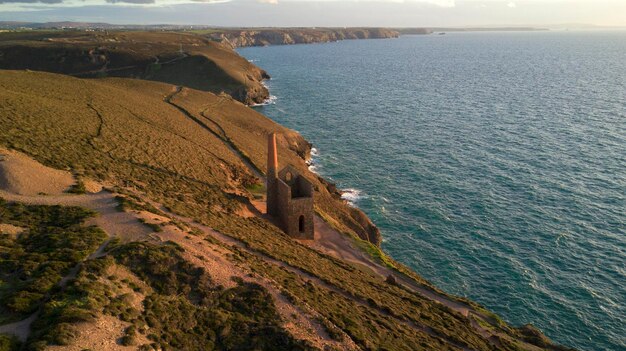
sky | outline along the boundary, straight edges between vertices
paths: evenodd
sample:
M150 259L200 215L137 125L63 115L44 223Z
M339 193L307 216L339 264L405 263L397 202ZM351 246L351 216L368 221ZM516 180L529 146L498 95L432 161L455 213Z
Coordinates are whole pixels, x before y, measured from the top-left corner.
M222 26L328 26L341 27L348 26L420 27L471 26L550 26L562 24L587 24L626 27L626 0L0 0L0 21L25 21L40 22L63 21L98 22L118 24L188 24Z

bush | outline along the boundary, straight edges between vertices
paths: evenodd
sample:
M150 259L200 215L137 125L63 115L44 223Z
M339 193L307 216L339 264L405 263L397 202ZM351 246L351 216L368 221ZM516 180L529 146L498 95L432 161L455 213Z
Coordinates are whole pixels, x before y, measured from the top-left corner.
M137 344L137 337L136 326L132 325L125 329L125 335L121 338L120 343L124 346L133 346Z
M4 248L0 253L0 278L3 282L3 287L0 291L0 323L22 319L41 306L43 298L53 290L61 279L66 274L99 246L107 235L97 227L87 227L81 226L85 219L94 215L93 211L77 207L45 206L25 205L18 203L8 203L2 199L0 203L0 222L8 223L29 229L12 241L4 240Z
M16 337L4 334L0 334L0 351L16 351L20 350L21 346L21 344L17 338Z
M86 188L84 183L81 179L77 179L76 183L71 186L67 191L67 193L78 194L85 194L86 192Z

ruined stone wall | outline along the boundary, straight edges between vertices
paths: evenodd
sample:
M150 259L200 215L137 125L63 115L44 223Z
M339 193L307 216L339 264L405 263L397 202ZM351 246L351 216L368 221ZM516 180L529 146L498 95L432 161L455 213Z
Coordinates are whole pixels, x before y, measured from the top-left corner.
M274 177L268 177L266 185L266 195L267 213L273 216L278 215L278 194L277 187L278 179Z
M279 225L283 231L288 232L286 231L289 209L289 203L291 199L291 189L288 184L279 179L278 179L276 183L276 187L277 193L276 209L277 213L275 217L279 220Z
M286 183L279 178L276 183L277 187L277 219L282 230L291 237L302 239L314 239L314 227L313 218L314 214L313 207L313 197L306 197L292 198L292 188ZM304 216L304 227L302 233L300 230L300 216Z
M301 239L314 239L314 225L313 197L303 197L301 198L292 198L289 202L289 207L286 230L287 234L293 237ZM299 229L299 220L300 216L304 216L304 227L302 233Z

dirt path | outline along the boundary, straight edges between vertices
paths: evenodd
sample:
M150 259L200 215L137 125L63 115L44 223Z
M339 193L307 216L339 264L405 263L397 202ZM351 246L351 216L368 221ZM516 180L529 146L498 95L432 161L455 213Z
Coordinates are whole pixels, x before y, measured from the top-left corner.
M291 302L281 293L278 282L255 275L247 268L233 262L228 256L233 253L227 245L236 245L240 248L240 243L233 240L226 242L220 240L225 245L215 245L198 236L190 236L179 228L173 225L167 225L162 232L151 235L162 242L170 240L177 243L184 248L183 255L187 261L205 269L216 283L227 288L233 287L237 284L231 278L237 277L245 281L253 282L264 287L272 296L278 312L284 322L283 327L297 339L306 340L322 350L328 347L340 350L358 350L357 346L348 336L341 342L332 339L317 319L322 317L318 312L311 309L306 309ZM197 228L202 230L205 234L219 240L217 232L208 227L194 224ZM174 217L189 226L189 219L176 216ZM146 221L149 218L156 219L152 213L144 212ZM171 213L161 221L169 220Z
M118 203L113 193L104 190L94 194L72 195L61 192L67 187L67 179L59 185L45 187L47 195L39 193L34 196L35 188L46 180L28 181L12 187L7 175L19 169L22 177L34 176L33 168L44 174L50 173L49 169L26 166L18 162L8 163L0 159L0 177L4 176L5 182L0 185L0 197L10 201L39 205L81 206L93 210L99 214L86 223L100 226L109 236L117 236L126 241L149 240L172 240L182 245L186 250L187 259L206 269L227 287L231 277L236 276L249 280L240 267L235 265L213 246L188 236L180 230L169 229L157 234L140 222L139 218L154 220L155 214L132 212L121 212L117 210ZM302 241L311 248L363 267L381 279L393 274L400 286L433 301L440 303L468 318L475 329L495 346L499 344L497 337L512 339L506 334L485 329L478 320L487 320L487 316L468 305L428 289L414 280L375 261L364 251L356 247L352 239L338 232L316 215L315 222L315 241ZM301 277L338 294L358 304L372 309L417 331L425 333L454 348L466 351L471 350L428 327L392 314L385 310L372 306L364 299L355 296L337 286L326 282L316 276L262 253L249 248L244 242L218 232L209 227L195 223L191 219L173 214L159 204L152 203L169 217L198 228L227 247L234 246L267 262L285 269ZM310 341L319 346L331 345L344 350L358 349L348 336L344 345L331 340L315 318L316 311L304 311L301 307L289 302L279 291L280 283L261 278L262 283L273 296L286 323L285 327L295 336ZM177 109L222 140L237 157L254 173L262 179L262 175L237 149L226 136L221 136L184 109L169 100L181 91L180 87L166 99ZM0 332L11 333L23 340L28 336L31 323L38 317L36 313L24 320L0 327ZM63 287L78 271L78 265L58 283ZM105 243L89 256L93 259L103 254ZM539 350L535 346L522 343L528 350ZM255 215L262 216L262 211L256 210ZM262 207L264 203L256 202L257 207ZM22 172L30 168L30 172ZM161 222L167 222L165 217ZM259 282L258 276L254 281Z
M58 195L40 195L36 196L28 195L19 195L0 189L0 196L6 200L28 204L37 205L50 205L77 206L90 209L98 213L96 217L86 220L87 225L96 225L103 229L110 236L117 236L126 241L137 240L141 240L153 231L138 221L136 217L129 213L125 212L121 212L117 209L118 203L115 199L115 195L105 190L95 194L73 195L68 194Z
M79 206L91 209L98 212L98 216L88 220L86 224L96 224L110 236L118 236L127 240L135 240L142 237L146 237L151 231L130 214L116 210L117 203L113 194L105 191L96 194L74 195L40 195L36 196L28 195L19 195L0 189L0 197L6 200L35 205L48 205ZM9 324L0 326L0 332L15 335L20 341L25 341L30 333L32 324L39 314L39 310L24 320ZM62 288L79 272L81 262L70 270L57 284ZM87 259L96 258L104 254L104 250L110 239L100 245Z
M25 319L20 321L0 326L0 334L2 333L6 334L13 335L23 342L27 339L31 329L31 325L37 318L39 314L39 310Z
M96 224L111 237L116 236L126 241L149 240L167 241L171 240L180 244L185 250L185 259L198 266L204 267L216 282L226 287L234 286L233 276L260 284L269 291L283 320L285 329L297 339L306 340L322 349L359 350L356 345L346 334L343 342L332 339L317 319L321 317L317 311L304 308L290 302L281 292L277 283L257 276L253 278L252 273L231 261L228 256L233 253L222 247L211 244L205 240L190 236L184 231L172 224L165 224L161 233L154 233L152 229L140 222L140 218L147 223L169 223L174 216L165 217L145 211L122 212L117 209L118 203L113 192L103 191L93 194L73 195L62 192L71 182L66 180L62 187L54 186L46 190L57 189L49 195L32 195L32 189L20 189L28 195L14 193L15 188L0 187L0 197L8 201L37 205L55 205L84 207L95 211L99 215L88 220L86 224ZM0 326L0 332L14 335L23 341L27 339L31 329L31 324L38 318L39 310L24 320ZM69 271L57 284L62 288L77 275L80 268L79 263ZM105 254L104 251L111 238L99 246L87 259L97 258ZM28 178L34 176L29 167L20 167L21 176ZM0 176L4 172L15 171L5 162L0 169ZM202 227L205 233L216 237L217 232L208 227ZM184 225L191 226L192 221L185 218ZM225 244L236 244L235 240L228 240ZM37 169L47 173L46 167ZM38 184L35 182L28 182L25 184ZM229 238L222 235L222 239ZM45 183L45 179L39 180Z
M228 246L234 246L267 262L285 269L297 275L306 280L312 281L315 285L322 286L329 290L338 294L362 306L369 308L373 308L383 315L394 319L412 329L418 330L427 334L455 348L467 351L472 351L452 340L446 338L430 328L416 323L393 315L381 308L372 307L365 299L359 298L340 288L324 281L318 277L267 255L249 248L247 244L237 239L219 232L210 227L198 223L194 223L192 219L171 213L163 206L157 203L150 203L169 216L185 223L192 223L194 227L198 228L204 233L224 244ZM281 293L279 300L284 298ZM271 290L276 289L272 286Z
M180 105L172 101L175 96L182 92L184 88L180 86L177 86L174 91L163 100L174 107L201 127L209 132L222 141L227 148L244 164L247 169L251 171L253 175L260 179L263 179L263 174L241 151L225 133L224 129L217 123L213 120L203 115L203 118L207 119L211 123L217 126L221 133L218 133L193 114Z

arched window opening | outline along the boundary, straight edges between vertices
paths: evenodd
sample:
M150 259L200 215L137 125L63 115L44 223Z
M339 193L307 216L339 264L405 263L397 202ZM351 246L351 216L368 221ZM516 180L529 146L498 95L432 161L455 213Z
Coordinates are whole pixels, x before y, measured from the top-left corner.
M305 228L305 219L303 215L302 214L299 218L299 232L302 233L304 232Z

